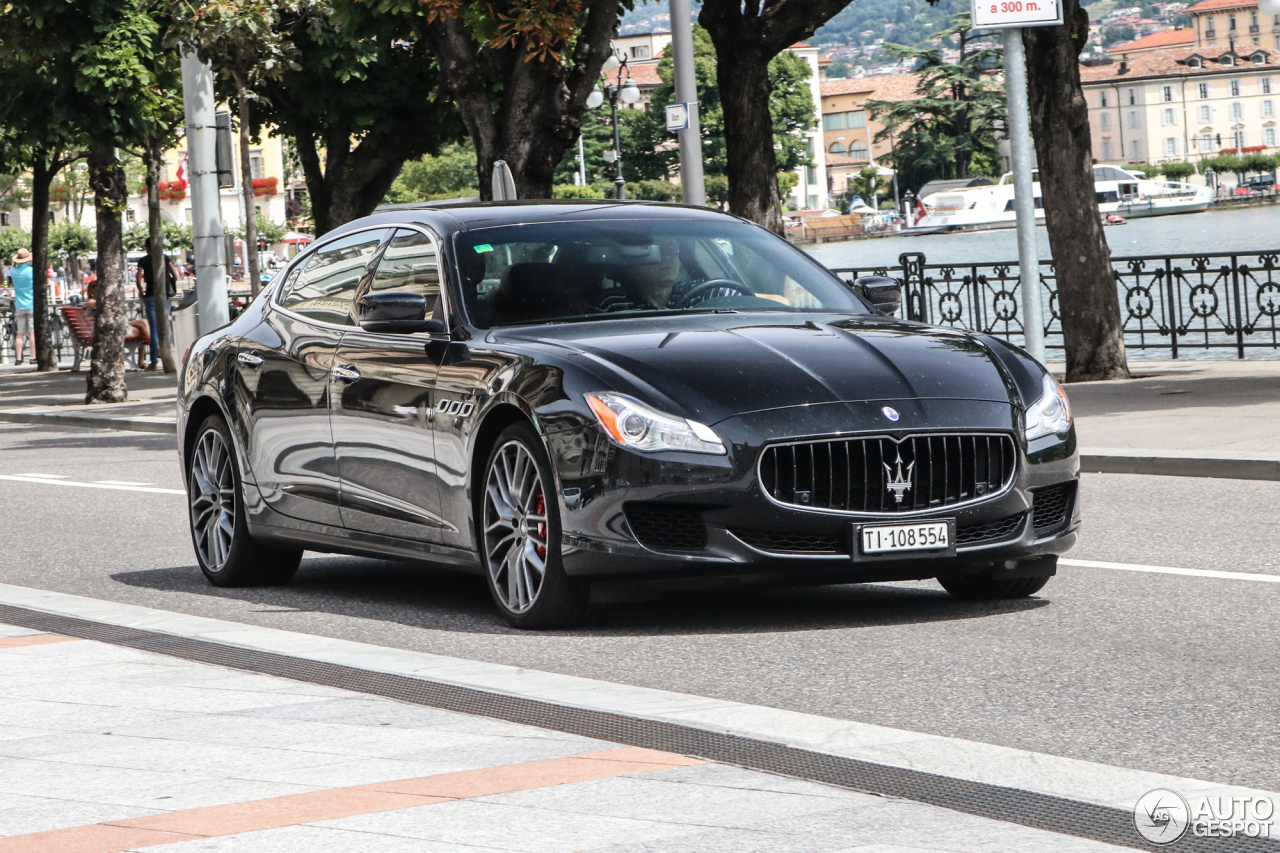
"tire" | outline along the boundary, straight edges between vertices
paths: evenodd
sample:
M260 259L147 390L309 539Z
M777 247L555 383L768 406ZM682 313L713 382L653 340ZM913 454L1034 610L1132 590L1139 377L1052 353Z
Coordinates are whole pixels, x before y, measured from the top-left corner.
M519 629L540 630L567 627L581 623L589 611L589 586L571 580L564 572L561 556L561 527L551 467L541 440L529 424L519 423L507 427L497 438L488 456L477 496L478 548L490 592L498 609L509 624Z
M996 579L981 574L977 575L963 575L958 577L938 578L939 583L953 597L963 600L985 600L1012 599L1028 597L1041 590L1049 582L1050 576Z
M301 550L269 547L254 541L249 533L244 509L243 488L229 428L220 415L210 415L199 427L188 462L187 483L189 514L194 550L202 572L211 584L221 587L267 586L287 583L297 571L302 554Z

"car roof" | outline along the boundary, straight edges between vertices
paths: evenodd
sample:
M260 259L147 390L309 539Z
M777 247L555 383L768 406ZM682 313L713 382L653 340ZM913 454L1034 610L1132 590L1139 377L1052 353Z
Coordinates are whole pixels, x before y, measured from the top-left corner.
M684 220L723 221L727 219L745 221L725 213L700 206L646 201L519 200L502 202L449 202L437 204L414 204L387 206L366 217L352 221L326 234L326 238L370 226L406 223L426 225L442 234L476 229L511 225L589 220Z

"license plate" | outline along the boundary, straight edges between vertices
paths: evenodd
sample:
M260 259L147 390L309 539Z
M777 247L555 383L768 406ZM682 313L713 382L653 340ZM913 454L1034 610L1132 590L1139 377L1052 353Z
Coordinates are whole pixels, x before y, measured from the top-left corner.
M860 528L861 552L865 554L879 554L895 552L927 550L945 550L951 548L950 533L950 524L946 521L922 523L878 526L864 526Z

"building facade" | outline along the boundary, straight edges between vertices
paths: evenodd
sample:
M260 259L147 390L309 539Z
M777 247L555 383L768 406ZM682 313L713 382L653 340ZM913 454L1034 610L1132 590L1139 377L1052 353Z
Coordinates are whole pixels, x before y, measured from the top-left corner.
M915 97L918 81L916 74L895 74L827 81L821 84L822 145L833 166L828 170L830 178L829 192L835 195L844 194L848 185L866 165L890 152L892 141L876 141L884 126L865 106L868 101L901 101Z
M1114 55L1111 60L1088 64L1081 68L1082 85L1089 108L1094 159L1100 162L1154 162L1203 159L1225 151L1274 150L1280 142L1277 112L1280 108L1280 63L1280 27L1271 16L1259 24L1256 2L1236 0L1206 0L1186 10L1193 17L1194 42L1169 48Z

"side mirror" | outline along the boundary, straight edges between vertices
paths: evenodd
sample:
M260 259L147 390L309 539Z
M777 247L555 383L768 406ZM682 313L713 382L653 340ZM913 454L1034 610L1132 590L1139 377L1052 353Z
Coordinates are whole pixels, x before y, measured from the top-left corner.
M865 276L857 278L854 282L854 288L884 314L895 315L901 307L902 297L902 285L897 279L881 276Z
M426 332L439 334L446 331L442 320L426 318L427 298L421 294L408 291L383 291L367 293L358 300L357 311L361 328L367 331L383 333L401 333Z

